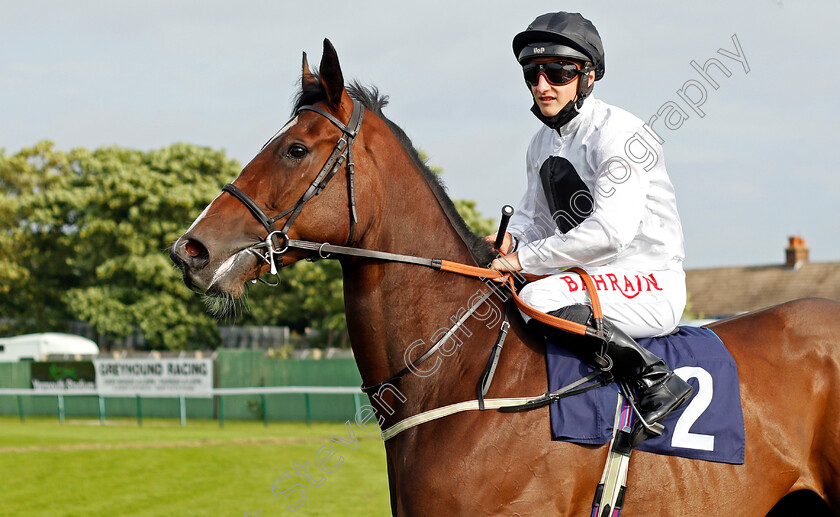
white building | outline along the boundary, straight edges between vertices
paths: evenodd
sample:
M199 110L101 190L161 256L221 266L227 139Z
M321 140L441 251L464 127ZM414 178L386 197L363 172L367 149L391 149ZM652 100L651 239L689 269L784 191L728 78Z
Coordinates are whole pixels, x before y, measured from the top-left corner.
M91 359L99 354L99 349L96 343L89 339L77 335L58 333L37 333L5 338L0 338L0 362L10 362L24 360L41 361L46 360L48 356L69 356L81 360Z

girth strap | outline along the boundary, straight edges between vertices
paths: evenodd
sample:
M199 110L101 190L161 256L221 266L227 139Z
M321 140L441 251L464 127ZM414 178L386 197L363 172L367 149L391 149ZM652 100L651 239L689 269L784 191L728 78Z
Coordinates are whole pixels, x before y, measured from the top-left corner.
M383 441L387 441L403 431L420 425L424 423L462 412L467 411L480 409L478 400L473 400L452 404L414 415L403 420L394 425L383 430L381 434ZM526 402L532 397L516 397L512 398L504 398L484 399L484 409L498 409L505 406L521 404Z
M540 408L551 404L563 398L581 394L599 388L608 384L601 371L596 371L552 392L548 392L538 397L533 398L520 405L503 407L498 410L501 412L518 412L527 411ZM589 384L592 380L597 382Z
M534 409L542 406L533 406L531 402L544 399L546 395L534 397L521 397L475 400L457 403L423 412L404 419L382 431L382 437L385 441L406 430L424 423L465 411L475 410L496 409L502 412L511 412L505 410L518 411L526 409ZM573 389L584 382L592 380L593 376L587 377L553 392L556 397L551 402L581 393L581 389ZM584 388L585 391L602 385L596 384L591 387Z

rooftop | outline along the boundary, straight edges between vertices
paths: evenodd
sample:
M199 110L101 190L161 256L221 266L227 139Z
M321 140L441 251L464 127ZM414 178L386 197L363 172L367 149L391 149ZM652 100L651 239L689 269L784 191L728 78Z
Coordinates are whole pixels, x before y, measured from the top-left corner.
M794 235L789 241L784 264L757 266L748 266L696 269L686 271L686 280L691 312L701 317L710 318L724 317L781 303L798 298L821 297L840 301L840 262L813 263L808 261L808 248L803 238Z

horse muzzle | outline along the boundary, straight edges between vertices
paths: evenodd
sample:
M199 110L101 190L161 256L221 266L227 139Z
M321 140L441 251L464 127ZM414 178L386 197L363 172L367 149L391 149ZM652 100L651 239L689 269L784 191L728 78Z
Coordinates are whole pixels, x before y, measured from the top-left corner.
M248 279L258 277L262 265L248 247L226 252L214 253L200 240L189 235L184 235L173 244L169 251L170 258L181 271L183 276L183 280L186 286L197 293L211 295L225 295L237 298L243 292L243 285Z

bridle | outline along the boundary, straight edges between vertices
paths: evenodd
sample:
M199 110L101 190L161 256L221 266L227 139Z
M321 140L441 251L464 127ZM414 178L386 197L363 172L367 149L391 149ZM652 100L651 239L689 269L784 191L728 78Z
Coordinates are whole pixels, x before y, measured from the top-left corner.
M268 216L253 199L233 184L226 184L221 190L229 193L243 203L266 229L268 233L265 241L247 249L269 263L272 275L277 273L276 259L278 256L282 267L283 254L291 247L288 232L306 203L321 192L338 171L341 165L346 161L350 218L349 233L345 246L351 244L354 234L355 226L358 221L356 209L354 176L355 166L353 159L353 144L361 127L364 113L364 108L358 100L353 99L353 108L351 116L346 125L331 114L316 106L308 105L302 106L295 112L296 117L302 111L311 111L321 115L341 130L342 134L329 157L313 181L301 197L294 205L272 217ZM275 223L288 214L288 218L280 231L275 229ZM266 247L266 253L257 251Z
M504 281L504 275L497 271L452 262L445 260L413 256L348 246L353 240L355 226L358 222L356 208L354 178L353 144L360 130L365 109L359 100L353 99L353 109L349 120L346 125L329 113L319 107L308 105L299 107L295 115L303 111L312 111L324 117L341 130L342 134L319 173L301 197L294 205L272 217L268 216L253 199L233 184L226 184L221 190L232 195L244 204L268 232L265 240L244 249L254 253L269 264L273 275L277 275L277 256L282 267L283 255L290 249L301 249L313 254L313 259L325 259L334 256L351 256L418 265L438 270L449 271L469 276L492 279L498 282ZM348 191L350 218L350 228L348 238L344 245L339 245L292 239L288 238L288 231L306 203L323 190L346 159L347 165ZM288 218L280 231L275 229L275 223L289 214Z

